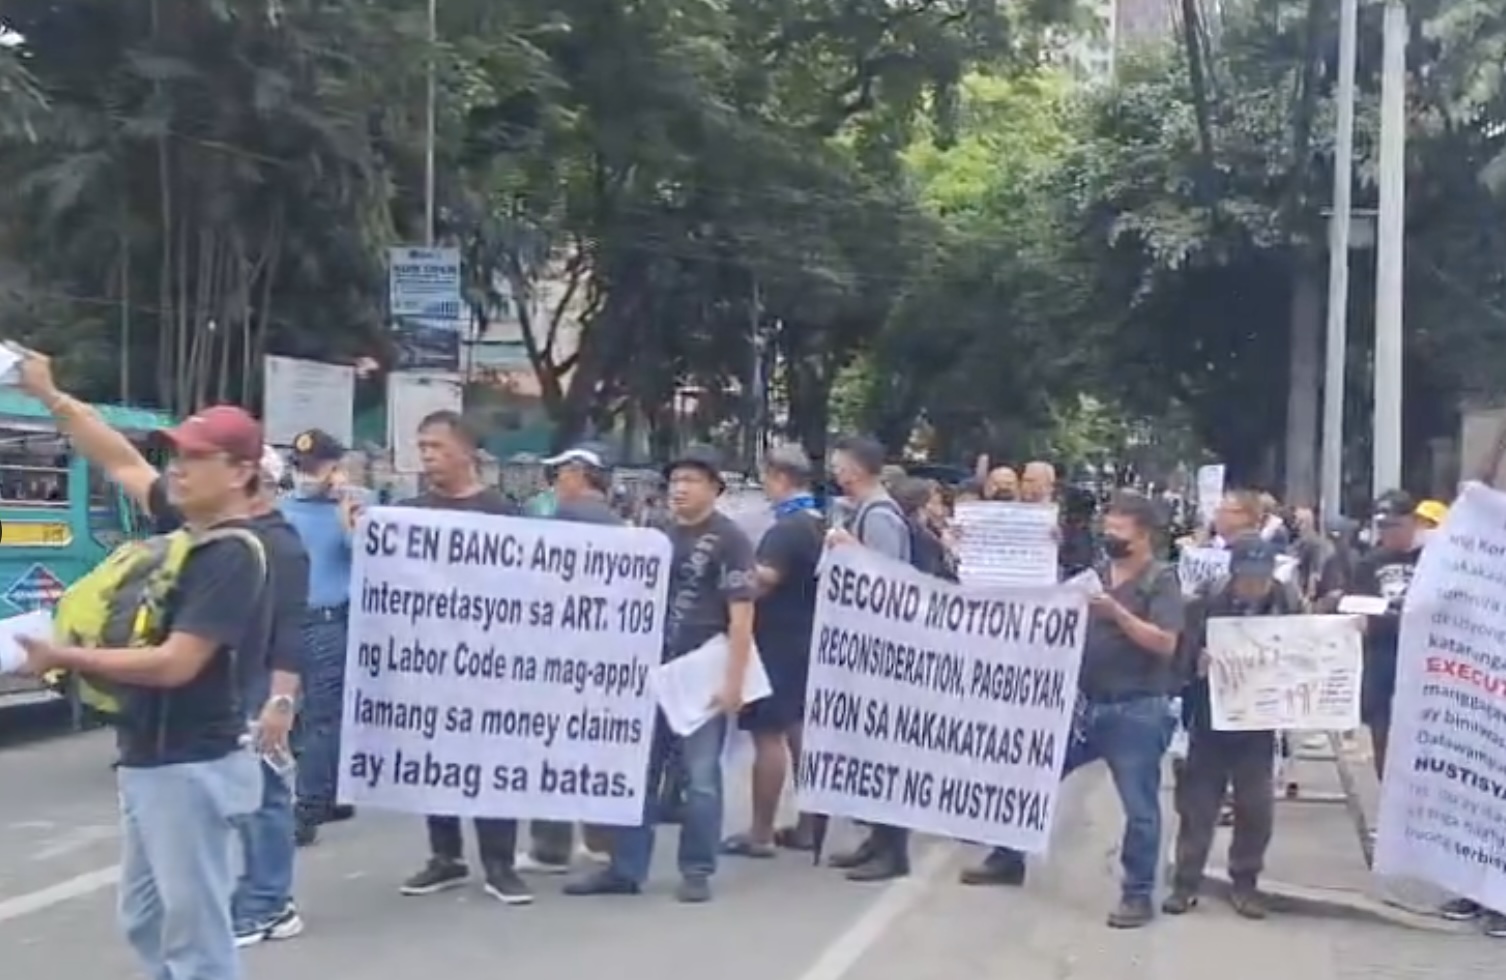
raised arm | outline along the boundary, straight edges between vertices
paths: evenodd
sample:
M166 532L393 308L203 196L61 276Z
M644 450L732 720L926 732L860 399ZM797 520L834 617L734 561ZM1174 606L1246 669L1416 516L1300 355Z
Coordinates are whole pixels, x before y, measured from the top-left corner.
M150 512L151 489L160 476L159 472L124 435L107 424L93 408L57 388L51 371L49 357L28 349L19 367L20 387L41 402L53 416L61 433L68 437L74 451L101 470L144 510Z

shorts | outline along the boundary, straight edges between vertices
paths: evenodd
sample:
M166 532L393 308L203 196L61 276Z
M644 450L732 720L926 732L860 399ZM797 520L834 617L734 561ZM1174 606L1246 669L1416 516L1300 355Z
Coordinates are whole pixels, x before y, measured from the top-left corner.
M773 693L768 697L745 706L739 717L739 728L750 733L783 733L803 721L808 673L808 650L803 647L797 651L785 651L764 657L764 664Z
M1361 691L1361 721L1368 726L1388 724L1391 718L1393 701L1397 682L1397 662L1395 653L1372 654L1367 651L1364 661Z

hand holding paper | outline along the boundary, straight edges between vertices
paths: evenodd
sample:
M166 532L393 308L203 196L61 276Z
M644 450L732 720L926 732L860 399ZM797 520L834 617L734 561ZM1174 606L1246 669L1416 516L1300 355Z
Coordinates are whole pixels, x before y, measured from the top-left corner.
M49 610L39 610L0 621L0 673L22 673L39 674L51 668L53 664L47 661L46 652L51 646L52 618Z
M730 650L727 637L719 635L692 652L655 668L651 676L659 706L671 731L682 736L692 733L710 721L722 709L719 705L734 696L740 706L760 700L773 694L770 682L756 648L751 653L740 690L730 695L724 691Z

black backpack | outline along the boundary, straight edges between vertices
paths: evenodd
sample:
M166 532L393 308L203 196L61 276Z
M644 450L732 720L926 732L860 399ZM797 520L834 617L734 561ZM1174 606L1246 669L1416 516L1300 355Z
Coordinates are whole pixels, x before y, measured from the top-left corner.
M891 500L882 500L860 509L852 532L861 542L863 521L875 510L881 508L887 509L898 515L909 530L909 564L922 572L956 581L955 572L952 568L944 544L917 520L904 514L900 507Z

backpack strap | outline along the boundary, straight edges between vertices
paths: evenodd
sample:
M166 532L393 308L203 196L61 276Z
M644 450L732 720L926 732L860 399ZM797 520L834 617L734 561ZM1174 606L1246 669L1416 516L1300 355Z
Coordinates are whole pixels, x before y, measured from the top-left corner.
M231 527L227 528L214 528L192 534L190 541L190 551L196 550L217 541L228 540L239 540L250 550L258 565L261 588L257 598L263 601L260 615L257 621L257 628L269 652L272 639L271 634L275 620L275 603L271 591L271 570L265 546L260 537L246 528ZM240 704L240 688L236 680L239 673L239 648L232 645L229 649L231 659L232 687L237 693L236 703L243 714L247 706Z

